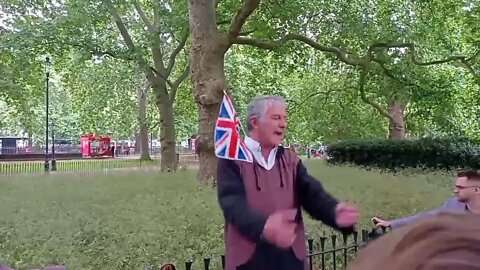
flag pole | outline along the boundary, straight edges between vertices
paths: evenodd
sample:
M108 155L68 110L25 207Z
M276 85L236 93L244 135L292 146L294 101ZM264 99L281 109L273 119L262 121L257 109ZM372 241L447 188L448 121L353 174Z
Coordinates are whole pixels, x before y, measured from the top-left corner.
M241 121L239 121L240 129L241 129L245 139L246 136L247 138L247 135L245 129L244 129ZM233 101L227 93L226 89L223 90L225 96L229 97L232 101L233 103ZM238 115L237 116L238 118Z

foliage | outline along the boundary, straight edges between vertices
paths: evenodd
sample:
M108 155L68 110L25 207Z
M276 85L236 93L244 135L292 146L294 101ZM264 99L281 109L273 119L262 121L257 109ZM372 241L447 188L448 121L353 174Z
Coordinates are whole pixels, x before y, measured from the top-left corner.
M194 93L192 85L188 83L182 83L177 92L177 96L174 103L175 123L175 128L177 135L177 141L185 140L189 138L193 135L197 134L198 126L198 116L197 109L195 105Z
M42 111L39 106L44 104L45 75L44 70L45 70L44 59L41 55L31 55L28 48L15 45L20 35L6 30L0 32L0 99L8 105L10 117L15 118L16 122L13 127L21 128L27 134L32 135L39 131L41 126L41 121L37 121L42 118Z
M448 4L437 2L427 5L406 0L396 3L362 1L335 3L324 2L308 3L302 1L288 4L262 1L256 11L244 25L245 34L241 34L233 43L252 46L277 52L277 62L292 68L292 63L309 67L314 63L329 67L324 71L333 77L338 73L343 73L349 86L345 95L357 96L357 102L362 101L372 106L377 112L377 116L386 117L397 122L387 110L388 103L397 102L407 106L407 113L429 110L429 123L411 123L412 130L409 135L424 133L429 125L441 126L437 133L451 133L460 128L463 133L471 133L466 126L459 128L458 123L447 125L453 117L449 115L432 115L432 111L441 111L439 103L451 108L453 103L450 95L445 93L453 88L455 77L461 71L472 86L479 77L475 68L480 50L478 46L478 29L475 23L478 6L471 1L455 2ZM324 53L326 57L321 57L309 55L306 43L318 52ZM438 22L437 13L448 14L449 20ZM425 102L426 95L432 100L436 100L435 104ZM475 88L470 87L469 92L476 93ZM240 10L245 11L245 5Z
M450 170L461 168L480 168L480 142L471 140L466 138L422 138L417 140L397 141L393 141L384 139L358 140L348 140L332 143L328 145L328 155L330 164L353 164L368 168L378 168L390 170L394 170L409 168L417 168L431 170L443 169Z
M69 269L143 269L149 265L157 265L172 262L181 267L185 259L195 258L197 266L204 256L223 254L223 217L216 201L215 191L210 188L202 188L197 185L194 171L186 170L172 174L140 173L132 172L113 175L69 175L68 182L63 175L33 178L19 178L15 181L0 181L0 209L2 216L0 223L0 261L16 268L37 267L54 263L66 263ZM372 171L368 172L355 168L326 167L321 161L305 161L308 168L334 196L359 205L362 214L359 229L371 227L370 219L374 214L388 219L407 215L439 206L452 193L449 184L452 176L438 173L410 176L395 176ZM305 215L309 237L317 239L329 230ZM18 198L23 198L22 204L18 204Z
M185 13L186 3L161 3L161 8L142 1L137 8L129 2L118 2L118 12L124 19L130 36L138 43L134 50L126 47L118 30L106 5L97 1L67 1L57 4L46 1L29 2L25 1L6 1L0 10L11 15L4 22L7 27L1 31L2 45L2 56L0 64L7 66L1 70L4 79L0 81L0 97L15 109L10 114L25 115L27 124L34 123L33 127L28 126L29 135L36 141L42 137L44 126L42 121L43 91L44 75L33 71L43 70L43 55L53 55L55 69L61 85L51 84L52 88L62 89L62 95L68 97L68 102L60 107L70 107L64 111L76 112L70 117L63 115L57 123L69 123L71 128L62 132L77 137L83 132L113 133L116 138L124 139L133 137L137 130L137 118L136 91L144 82L145 75L136 71L136 56L146 59L152 56L148 48L150 36L144 31L145 25L142 18L136 15L141 11L146 12L148 17L155 10L162 14L155 14L156 23L161 17L162 40L163 44L161 60L170 65L168 56L177 46L175 40L180 40L186 31L179 25L186 25ZM184 53L180 52L178 61L172 62L171 71L175 78L180 77L185 69ZM147 111L149 125L154 129L153 133L158 134L158 109L149 105ZM27 93L27 89L32 89L31 99L26 99L21 95L12 95L22 92ZM29 82L32 86L16 83L15 78L19 78ZM51 104L52 113L59 110ZM155 95L149 95L151 100L155 100ZM153 65L152 61L146 60L148 65ZM8 128L12 132L14 125Z
M69 93L73 98L72 110L78 115L78 126L83 134L90 132L104 135L111 133L117 138L130 138L137 128L137 116L135 113L137 109L137 90L141 85L141 76L135 73L135 69L132 66L112 58L107 58L101 61L96 62L79 60L74 58L65 63L63 75L62 76L62 85L64 89L69 89Z
M462 136L480 139L479 128L480 59L478 22L479 6L475 1L433 1L428 4L407 0L392 2L373 1L314 2L302 0L291 2L260 1L260 5L247 20L240 33L240 37L251 41L233 45L226 54L225 69L237 108L243 120L247 103L255 94L283 94L289 101L290 130L286 138L290 142L313 142L319 140L386 137L387 123L378 110L363 101L359 93L359 68L342 62L333 52L315 49L298 40L281 41L288 33L302 35L321 45L340 49L352 59L362 59L374 44L391 44L391 48L380 47L373 52L377 60L372 62L366 82L366 97L386 110L388 98L399 97L407 103L406 116L407 137L414 138L426 136ZM0 129L8 134L25 133L39 142L43 141L45 127L44 118L44 58L49 54L53 59L51 91L51 114L54 120L54 128L60 137L76 137L84 131L112 132L119 137L132 137L136 133L137 111L134 99L139 78L135 57L140 56L151 67L155 67L151 46L152 37L139 13L143 11L150 22L158 21L162 48L162 60L165 65L187 29L187 1L114 1L114 5L134 42L135 49L129 49L114 22L106 3L99 1L29 1L5 0L1 5L0 44L0 99L9 110L2 110ZM199 120L191 84L183 83L179 87L174 105L177 142L197 132ZM244 1L219 1L216 11L217 25L222 33L227 33L229 24ZM148 123L154 134L159 134L159 117L154 102L156 95L149 93ZM187 65L188 40L183 51L179 51L170 80L180 78ZM418 63L444 59L459 55L470 57L468 65L460 61L448 61L442 64L422 65ZM260 41L272 46L267 50L257 49L251 40ZM417 61L413 61L411 49L395 45L414 44Z
M345 139L359 137L382 137L386 132L385 122L375 117L377 112L367 104L358 102L358 94L351 89L357 86L350 84L349 74L330 73L334 67L327 64L293 68L279 64L273 53L254 51L247 47L240 47L232 50L226 60L226 70L229 78L234 100L237 105L237 110L245 126L246 104L256 95L280 95L286 98L289 105L289 131L286 139L290 142L308 143L320 140ZM289 56L285 56L284 61L288 60Z

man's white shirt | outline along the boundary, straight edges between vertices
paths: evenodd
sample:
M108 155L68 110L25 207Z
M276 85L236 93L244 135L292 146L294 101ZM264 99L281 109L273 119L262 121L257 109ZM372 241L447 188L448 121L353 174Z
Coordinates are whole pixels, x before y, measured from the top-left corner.
M245 141L244 141L246 145L252 153L255 159L255 161L264 168L268 170L271 170L275 164L277 149L278 151L278 146L271 150L268 157L268 161L267 159L266 161L262 154L261 147L259 143L253 139L247 136L246 135Z

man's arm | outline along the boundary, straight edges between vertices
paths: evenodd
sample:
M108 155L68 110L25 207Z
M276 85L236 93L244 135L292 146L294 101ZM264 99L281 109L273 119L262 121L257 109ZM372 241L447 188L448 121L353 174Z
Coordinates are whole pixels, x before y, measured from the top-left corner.
M397 219L390 221L390 227L393 229L401 227L422 219L428 217L439 214L441 212L447 209L450 202L450 200L447 200L443 205L438 208L428 211L423 212L413 215L402 218Z
M219 159L217 169L217 194L219 203L224 215L225 219L236 227L241 235L254 242L258 242L261 238L262 233L267 219L267 217L259 213L253 211L249 206L247 201L245 189L242 178L239 171L239 167L232 161L224 159Z
M300 159L297 166L297 187L298 197L302 206L306 211L309 214L314 218L321 221L327 225L335 229L345 231L350 231L354 228L339 228L336 222L336 208L338 201L325 190L319 181L318 182L315 178L308 174L307 170Z

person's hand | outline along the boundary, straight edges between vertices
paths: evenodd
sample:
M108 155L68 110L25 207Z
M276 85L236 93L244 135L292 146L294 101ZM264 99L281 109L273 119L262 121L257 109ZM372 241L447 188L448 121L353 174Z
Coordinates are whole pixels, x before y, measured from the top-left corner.
M273 244L281 248L286 249L292 246L296 236L295 230L297 225L295 221L296 216L298 211L297 209L289 209L287 210L283 210L270 215L264 227L263 234L264 239Z
M376 225L378 227L383 227L387 228L391 226L391 225L390 221L384 220L377 217L374 217L371 219L375 226Z
M335 210L336 224L341 228L347 228L353 226L357 223L359 215L359 213L356 207L352 205L349 205L345 203L338 203Z

